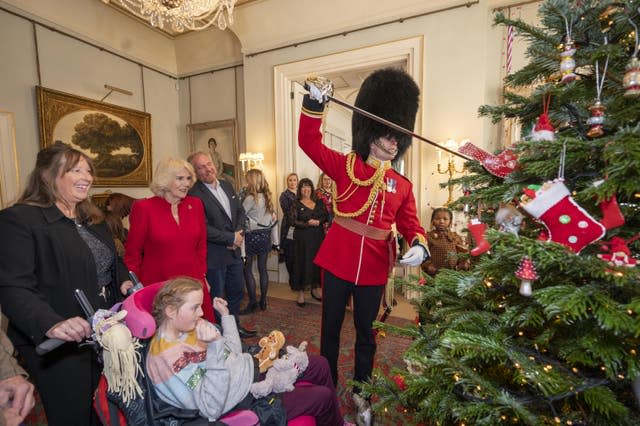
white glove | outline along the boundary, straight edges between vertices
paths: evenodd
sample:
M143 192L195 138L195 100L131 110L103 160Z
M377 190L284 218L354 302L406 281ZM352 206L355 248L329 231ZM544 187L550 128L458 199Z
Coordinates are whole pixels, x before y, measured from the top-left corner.
M309 92L310 98L322 104L328 101L328 97L333 95L333 85L331 81L326 78L322 77L314 77L309 79L305 82L305 86Z
M426 258L426 251L423 247L419 245L415 245L408 250L399 261L402 264L412 266L417 266L421 264Z

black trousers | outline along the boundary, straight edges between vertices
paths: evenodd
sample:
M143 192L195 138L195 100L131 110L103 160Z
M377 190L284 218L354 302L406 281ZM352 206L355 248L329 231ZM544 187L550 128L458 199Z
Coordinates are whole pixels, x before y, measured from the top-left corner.
M27 370L31 376L42 399L49 426L93 426L101 424L92 406L92 398L97 385L102 366L98 364L96 352L87 347L79 348L75 342L70 342L43 356L36 355L35 346L27 345L21 345L16 347L27 363Z
M371 323L376 319L385 285L365 286L357 285L339 278L325 270L324 273L320 353L328 360L334 384L337 385L338 379L337 365L340 345L340 334L349 297L353 295L353 315L356 332L355 351L355 364L354 379L360 381L366 381L371 377L376 349L376 342Z

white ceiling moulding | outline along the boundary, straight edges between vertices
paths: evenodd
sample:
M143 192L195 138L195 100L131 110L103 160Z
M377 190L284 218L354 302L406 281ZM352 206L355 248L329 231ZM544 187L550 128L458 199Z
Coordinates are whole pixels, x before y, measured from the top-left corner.
M106 4L111 4L147 21L151 26L162 30L170 34L175 35L188 31L199 31L214 25L223 30L233 23L233 11L237 0L101 0Z

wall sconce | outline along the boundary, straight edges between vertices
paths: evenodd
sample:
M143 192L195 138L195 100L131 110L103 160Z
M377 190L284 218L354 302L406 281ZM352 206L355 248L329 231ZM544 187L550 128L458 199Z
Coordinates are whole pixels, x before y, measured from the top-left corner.
M247 171L253 168L257 168L261 169L263 164L264 158L264 154L261 152L251 153L253 152L246 152L239 155L239 161L240 161L243 174L246 174Z
M455 157L453 154L448 153L447 165L444 168L442 165L442 149L436 149L438 157L437 170L439 174L444 174L448 175L448 180L451 180L454 174L464 172L464 166L462 170L456 170ZM459 145L454 139L449 139L440 145L442 145L452 151L458 151ZM453 200L453 185L449 184L448 187L448 197L447 201L445 205L449 205ZM460 143L461 146L466 140Z

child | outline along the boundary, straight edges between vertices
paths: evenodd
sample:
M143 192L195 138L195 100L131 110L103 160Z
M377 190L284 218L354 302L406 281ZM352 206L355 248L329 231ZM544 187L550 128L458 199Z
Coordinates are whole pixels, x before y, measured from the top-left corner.
M171 405L185 409L196 409L211 421L230 411L237 409L250 409L254 398L249 392L251 384L259 378L254 356L241 352L241 343L234 317L230 315L225 299L213 298L213 307L221 316L222 333L213 325L202 318L203 291L199 282L186 276L167 281L159 291L153 301L153 315L158 325L156 333L152 339L147 360L147 372L160 398ZM310 386L298 387L292 391L281 394L282 405L288 420L303 415L315 416L318 425L344 425L327 361L321 356L309 355L309 365L299 379L308 382Z
M446 208L435 208L431 217L431 230L428 234L428 246L432 257L421 265L422 270L431 276L435 276L439 270L443 268L448 269L465 270L469 270L469 263L467 259L459 259L457 254L467 252L467 248L464 244L461 236L450 230L453 216L451 211Z

